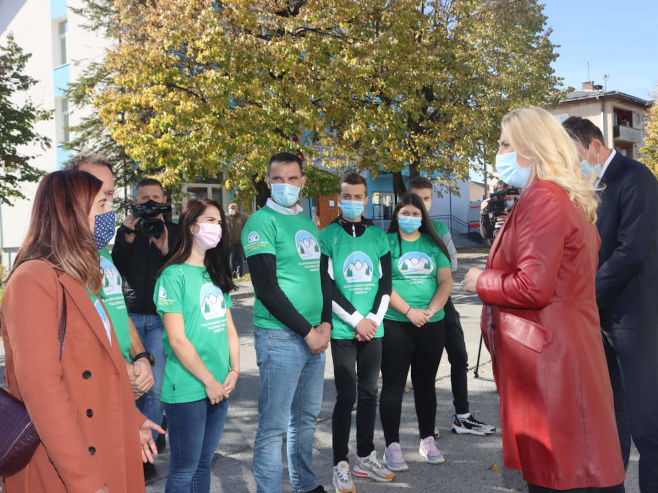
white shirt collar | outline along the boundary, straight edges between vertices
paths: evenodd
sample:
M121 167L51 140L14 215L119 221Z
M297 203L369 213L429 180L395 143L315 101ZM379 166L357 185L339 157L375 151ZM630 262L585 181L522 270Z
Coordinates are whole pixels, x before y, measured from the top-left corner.
M297 203L294 209L287 208L282 206L278 204L270 197L266 202L266 206L270 208L279 213L286 215L296 215L303 212L303 208Z
M598 178L595 184L597 187L603 177L609 165L616 153L616 149L612 149L610 154L609 156L603 165Z

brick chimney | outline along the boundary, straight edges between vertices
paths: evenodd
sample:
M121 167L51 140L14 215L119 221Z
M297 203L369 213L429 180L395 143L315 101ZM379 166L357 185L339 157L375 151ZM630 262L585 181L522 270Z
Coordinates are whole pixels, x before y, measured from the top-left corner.
M593 91L594 89L594 81L587 81L582 83L582 90L585 91Z

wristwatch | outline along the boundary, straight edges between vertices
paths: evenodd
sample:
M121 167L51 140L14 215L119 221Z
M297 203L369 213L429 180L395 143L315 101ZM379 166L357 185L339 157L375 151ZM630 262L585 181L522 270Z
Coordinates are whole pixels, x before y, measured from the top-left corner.
M142 358L146 358L151 366L155 366L155 359L152 353L146 351L140 353L136 355L132 358L132 362L135 363L138 359Z

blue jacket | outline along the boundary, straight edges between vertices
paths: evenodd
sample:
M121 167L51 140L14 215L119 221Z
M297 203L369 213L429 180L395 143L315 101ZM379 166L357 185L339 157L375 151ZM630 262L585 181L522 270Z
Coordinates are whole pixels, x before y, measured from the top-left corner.
M600 314L602 328L609 331L618 328L653 327L658 331L658 299L656 295L656 284L658 280L658 183L649 169L642 164L622 155L617 150L599 185L604 186L598 211L597 227L601 238L601 248L599 254L599 265L596 278L596 296Z

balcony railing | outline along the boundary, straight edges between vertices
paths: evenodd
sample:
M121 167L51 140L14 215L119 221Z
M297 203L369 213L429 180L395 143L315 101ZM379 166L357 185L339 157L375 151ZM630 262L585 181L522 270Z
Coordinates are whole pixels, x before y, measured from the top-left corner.
M640 129L622 125L618 125L613 127L613 137L617 140L628 142L630 143L641 144L643 139L642 130Z

